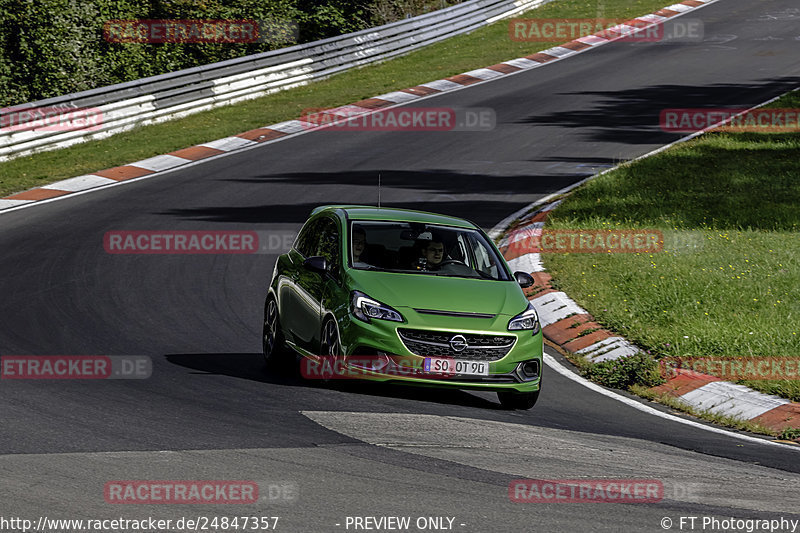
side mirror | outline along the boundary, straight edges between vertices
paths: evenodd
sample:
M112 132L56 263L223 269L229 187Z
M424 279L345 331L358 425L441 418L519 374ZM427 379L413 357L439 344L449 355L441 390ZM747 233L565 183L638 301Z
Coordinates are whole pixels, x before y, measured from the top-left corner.
M310 256L303 262L303 266L307 269L323 274L327 272L328 266L327 262L325 258L320 256Z
M526 288L531 286L534 284L534 280L530 274L520 271L514 272L514 277L517 282L522 288Z

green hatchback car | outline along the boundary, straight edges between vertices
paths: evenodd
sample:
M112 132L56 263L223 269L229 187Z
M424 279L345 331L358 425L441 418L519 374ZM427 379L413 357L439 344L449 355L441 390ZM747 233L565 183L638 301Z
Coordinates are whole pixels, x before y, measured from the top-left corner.
M512 273L496 246L480 228L464 219L402 209L361 206L323 206L315 209L300 231L290 251L277 259L264 306L263 353L268 365L289 361L290 349L299 354L305 369L327 367L334 371L320 376L392 381L440 387L495 391L503 408L528 409L536 404L541 386L543 343L538 315L521 289L534 283L529 273Z

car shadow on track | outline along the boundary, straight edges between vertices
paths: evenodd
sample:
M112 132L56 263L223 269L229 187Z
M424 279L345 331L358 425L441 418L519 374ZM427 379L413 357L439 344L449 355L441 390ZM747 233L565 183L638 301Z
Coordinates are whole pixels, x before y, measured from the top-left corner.
M308 390L319 389L331 390L364 396L376 396L388 399L410 400L502 411L500 404L458 389L441 389L392 383L349 380L326 381L303 378L300 374L299 363L290 361L276 368L265 369L261 353L203 353L201 354L169 354L164 357L170 363L190 369L193 374L222 375L285 387L295 387Z

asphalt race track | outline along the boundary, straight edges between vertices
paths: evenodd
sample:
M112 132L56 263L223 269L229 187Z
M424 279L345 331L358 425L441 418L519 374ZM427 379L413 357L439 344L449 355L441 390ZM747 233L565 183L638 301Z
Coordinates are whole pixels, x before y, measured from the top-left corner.
M796 0L723 0L689 14L705 22L704 43L613 43L543 67L432 98L414 105L495 109L497 128L486 132L313 132L212 160L164 175L0 215L0 355L147 355L153 359L153 376L147 380L0 381L0 507L4 516L76 518L279 515L278 532L346 531L346 516L448 517L456 531L662 531L663 516L678 530L680 516L800 519L800 449L742 440L655 417L598 394L546 367L543 394L533 411L502 411L494 395L344 382L325 387L288 372L263 372L260 341L263 300L276 255L108 255L103 249L103 235L110 230L256 230L279 236L295 233L314 206L331 203L376 203L378 174L382 175L382 204L463 216L486 228L533 201L619 162L644 154L681 137L658 129L661 108L750 107L800 84L800 12ZM243 479L292 489L293 497L267 497L250 506L109 505L102 496L106 481L125 480ZM665 499L654 504L516 503L509 500L508 483L516 478L601 478L662 479Z

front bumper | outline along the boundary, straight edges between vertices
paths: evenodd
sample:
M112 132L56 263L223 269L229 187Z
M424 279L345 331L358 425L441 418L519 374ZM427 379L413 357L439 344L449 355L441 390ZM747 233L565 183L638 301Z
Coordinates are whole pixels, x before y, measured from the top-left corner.
M541 380L543 345L541 329L535 336L531 331L507 331L506 326L510 317L499 316L494 319L476 318L431 317L418 315L412 310L404 309L403 314L407 321L403 323L374 319L368 323L355 318L348 314L339 321L343 352L346 357L342 361L348 365L348 375L353 375L359 379L400 382L427 386L482 390L515 390L519 392L531 392L539 390ZM425 373L422 367L426 356L442 357L443 353L425 354L411 352L398 333L398 328L409 328L439 333L487 336L507 336L514 339L513 345L503 357L488 361L488 376L458 375L441 375ZM380 362L371 365L360 355ZM457 351L443 356L459 359ZM521 369L527 363L527 373ZM538 372L529 372L535 366Z

